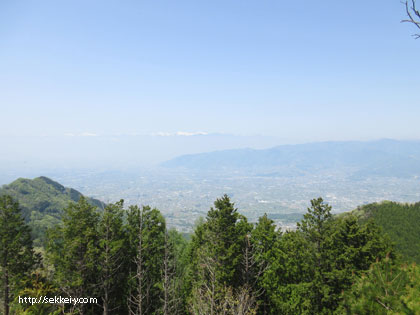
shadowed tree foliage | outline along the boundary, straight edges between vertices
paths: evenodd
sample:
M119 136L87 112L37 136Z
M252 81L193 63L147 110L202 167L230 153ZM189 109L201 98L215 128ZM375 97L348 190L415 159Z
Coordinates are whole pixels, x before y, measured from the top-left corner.
M12 306L12 314L23 314L27 315L42 314L47 314L56 315L63 314L64 309L61 306L49 303L31 303L28 299L33 299L54 298L54 296L58 295L57 289L55 287L42 271L36 271L32 273L32 274L24 289L21 290L16 294L14 302ZM26 300L20 300L19 297Z
M252 256L254 263L251 282L253 282L252 288L253 287L257 300L259 313L264 314L268 314L270 309L272 308L271 301L265 287L264 275L271 265L276 263L275 259L276 253L280 238L282 234L281 231L276 231L276 227L273 220L269 219L265 213L258 221L251 233L251 242L253 251Z
M351 289L344 296L342 306L339 310L341 313L366 315L371 314L417 314L420 306L419 299L420 293L418 281L418 269L414 266L409 267L405 266L400 266L387 256L386 258L373 264L368 271L364 272L356 280Z
M400 235L416 233L415 225L407 221L416 217L418 204L412 206L389 203L373 207L366 217L359 213L337 216L331 216L331 207L320 198L312 200L310 206L295 230L282 233L265 214L254 225L240 214L227 195L216 200L205 219L199 220L189 241L175 230L167 230L165 220L160 212L147 206L123 208L123 200L110 204L100 213L82 197L78 203L70 203L64 211L61 223L49 231L45 253L45 269L37 269L32 278L27 277L37 260L32 251L30 233L20 214L18 205L8 197L0 197L0 233L2 245L0 249L0 267L2 286L2 303L6 313L10 304L12 312L27 314L46 313L103 314L244 314L363 314L389 312L396 314L416 314L419 309L419 268L400 266L398 256L389 240L375 223L388 221L394 209L405 219L395 218L394 223L400 227L405 223L408 231L401 231ZM97 304L36 305L20 304L16 298L17 294L30 297L57 295L68 297L97 297ZM419 240L412 236L413 243Z
M333 218L331 214L331 207L318 198L311 201L311 206L298 226L297 231L284 233L267 252L271 254L267 258L269 264L260 281L271 305L267 313L276 314L332 314L338 307L342 299L342 292L346 290L351 286L354 276L367 269L376 259L385 257L386 253L392 251L386 239L382 237L380 232L374 224L359 225L355 217L349 217L343 220Z
M217 314L223 309L230 306L225 305L229 299L235 300L236 306L241 293L245 293L244 284L244 250L247 243L247 238L252 229L252 225L247 222L246 218L240 215L226 194L221 198L216 200L213 207L209 211L205 221L198 225L193 236L190 251L192 264L189 270L190 296L191 311L200 314ZM246 297L242 295L244 301L249 301L254 298L247 287ZM249 312L252 307L248 308Z
M120 313L126 311L126 303L124 302L124 291L127 278L123 268L127 266L124 262L124 257L127 244L125 232L123 228L123 219L124 213L123 206L124 202L121 199L120 201L106 206L101 216L98 226L99 243L98 274L99 276L98 293L101 298L102 306L104 315L111 314L116 312Z
M402 256L403 260L409 263L415 262L419 265L420 261L420 225L417 223L420 222L420 202L412 204L400 203L388 201L384 201L379 203L374 203L362 206L351 212L350 215L355 215L357 218L360 224L367 223L371 221L381 228L390 238L395 243L395 247ZM349 215L348 213L343 216Z
M39 261L39 256L34 254L32 243L30 228L25 223L18 203L9 196L0 196L0 269L1 297L3 301L3 314L8 315L10 311L10 303L13 299L16 292L21 289L28 277L31 271Z
M99 243L100 238L98 232L99 216L95 207L87 203L86 199L82 197L78 203L71 203L64 211L62 219L62 224L49 231L48 235L47 256L48 261L54 269L54 282L64 296L81 297L97 297L98 289L97 285L99 281L99 256L100 258ZM68 311L72 312L77 311L82 314L94 312L96 305L86 304L67 305Z
M162 308L162 298L163 294L162 273L165 251L165 236L166 226L165 221L159 210L151 208L147 206L140 208L136 206L131 206L128 211L128 215L126 227L128 232L129 250L127 254L129 265L128 300L128 308L130 314L158 314Z

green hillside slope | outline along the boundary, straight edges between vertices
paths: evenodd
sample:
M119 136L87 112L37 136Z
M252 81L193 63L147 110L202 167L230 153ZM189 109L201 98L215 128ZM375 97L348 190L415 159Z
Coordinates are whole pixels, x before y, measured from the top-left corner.
M389 235L391 239L395 244L397 249L403 256L406 261L420 263L420 202L413 204L404 204L395 202L385 201L383 202L370 204L359 207L351 212L350 213L355 215L363 222L371 219L382 228L385 233Z
M41 245L46 229L60 222L62 210L72 201L77 202L83 194L71 188L67 188L56 182L46 177L39 177L34 179L30 179L20 178L11 183L0 188L0 195L7 194L11 196L18 201L23 212L25 218L32 228L32 232L36 245ZM105 204L97 199L87 198L89 203L102 210Z

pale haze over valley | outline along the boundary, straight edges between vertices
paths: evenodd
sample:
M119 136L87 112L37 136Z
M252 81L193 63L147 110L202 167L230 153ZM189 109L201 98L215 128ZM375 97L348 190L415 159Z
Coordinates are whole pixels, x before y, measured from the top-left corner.
M105 1L0 1L0 184L7 184L20 177L48 176L60 183L107 202L124 198L128 204L150 204L159 208L167 216L169 224L189 231L197 218L204 215L216 198L227 192L241 210L253 220L266 211L281 224L291 224L305 211L310 199L322 196L338 211L350 210L362 204L386 199L404 202L420 201L420 131L419 64L420 41L411 37L416 31L413 25L399 22L405 18L405 7L398 1L357 1L312 2L260 1L128 1L124 3Z

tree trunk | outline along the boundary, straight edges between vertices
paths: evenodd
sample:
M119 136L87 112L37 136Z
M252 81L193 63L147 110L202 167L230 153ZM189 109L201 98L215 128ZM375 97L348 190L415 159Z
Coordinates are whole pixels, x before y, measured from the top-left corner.
M139 219L139 234L138 247L137 268L138 290L137 292L138 296L137 295L138 303L138 315L143 315L143 308L142 306L144 298L143 293L143 216L143 212L140 212Z
M109 314L108 305L108 295L106 291L105 294L103 308L103 315L107 315Z
M6 266L4 276L4 309L5 315L9 315L9 279L8 270Z
M104 267L105 271L103 288L104 288L103 309L103 315L108 315L109 313L108 307L109 303L109 280L110 282L109 270L110 260L109 262L110 251L109 244L110 240L109 233L109 226L107 223L106 230L106 235L105 254L105 258Z

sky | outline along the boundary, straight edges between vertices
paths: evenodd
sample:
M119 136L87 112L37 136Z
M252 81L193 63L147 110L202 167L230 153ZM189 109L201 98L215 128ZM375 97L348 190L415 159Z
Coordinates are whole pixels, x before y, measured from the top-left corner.
M266 136L278 139L277 144L332 140L366 140L383 138L420 139L420 98L418 94L420 86L420 41L413 38L416 28L408 23L399 23L405 16L405 9L399 0L307 1L236 0L118 1L47 1L1 0L0 8L0 139L17 154L16 143L24 144L36 137L66 139L70 137L119 137L123 136L186 137L196 134L223 134L244 137Z

